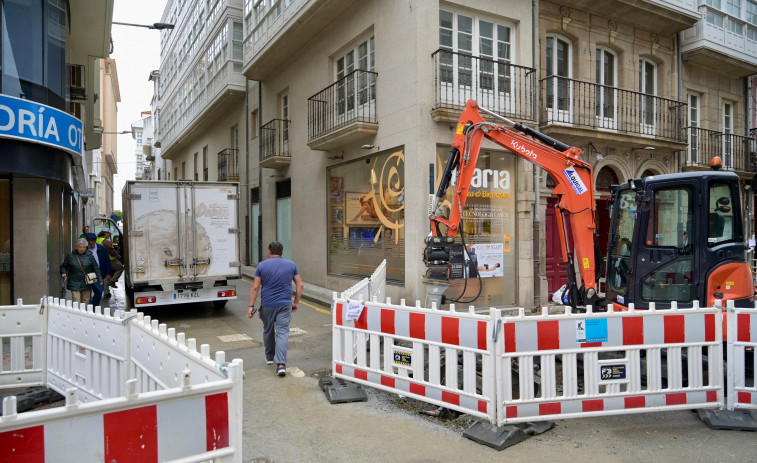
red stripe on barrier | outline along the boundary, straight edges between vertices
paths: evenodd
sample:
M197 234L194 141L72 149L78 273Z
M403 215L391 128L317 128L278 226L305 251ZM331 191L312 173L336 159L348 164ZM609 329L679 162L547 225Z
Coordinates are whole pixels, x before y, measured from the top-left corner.
M637 408L644 408L646 405L646 398L643 396L638 396L634 397L626 397L624 400L624 406L626 409Z
M667 315L663 317L664 321L664 341L666 344L671 343L685 343L685 315Z
M561 403L557 402L555 403L547 403L539 404L539 415L553 415L561 413Z
M751 342L750 314L738 314L737 317L737 341L742 342Z
M682 405L687 403L687 398L686 393L675 393L671 394L666 394L666 405Z
M388 387L395 388L395 378L382 375L381 378L381 384Z
M336 374L337 373L342 374L342 372L343 366L341 364L337 364L335 367Z
M479 400L478 403L478 411L482 413L487 413L488 407L488 403L485 401Z
M367 325L367 315L369 308L366 306L364 306L358 319L354 321L354 326L356 327L354 328L367 330L368 326Z
M367 371L360 370L358 369L354 369L354 377L358 379L361 379L367 381Z
M538 350L552 350L560 348L559 321L556 320L552 321L545 321L537 322L537 328Z
M582 403L582 412L604 411L604 401L601 399L597 399L595 400L584 400Z
M622 322L623 330L623 345L639 345L644 344L644 317L624 317Z
M381 332L388 334L395 334L395 311L387 309L381 309L380 317L381 319Z
M158 462L157 409L157 405L144 407L103 414L104 438L104 461L109 462L113 461L124 462Z
M410 337L424 340L426 339L425 330L425 315L418 313L409 313L409 323Z
M752 403L751 394L752 393L746 392L738 392L737 395L737 402L741 404L750 404Z
M426 393L425 392L425 386L418 384L414 383L410 383L409 386L409 390L411 393L425 397Z
M228 398L227 393L220 393L205 397L206 435L206 450L211 451L217 449L229 447L230 438L228 408Z
M343 305L342 303L338 303L337 305L336 303L336 323L339 327L343 325Z
M9 431L0 433L0 457L4 463L45 463L44 442L44 427L41 425L32 427Z
M518 407L516 406L507 406L505 410L506 412L506 417L509 418L517 418L518 416Z
M487 350L487 323L484 321L478 321L478 349L483 350Z
M456 405L460 406L460 396L459 394L455 394L447 391L442 391L442 401Z
M709 402L717 402L718 400L717 395L717 391L707 391L706 396L706 401Z
M705 342L714 342L716 333L716 321L715 314L705 314Z
M459 345L459 319L451 317L442 317L441 325L442 333L441 332L442 343L447 344L455 345Z
M516 352L516 328L514 323L505 323L503 328L505 347L505 352L509 353Z
M591 343L582 343L581 342L580 347L585 348L598 347L602 347L602 342L595 342Z

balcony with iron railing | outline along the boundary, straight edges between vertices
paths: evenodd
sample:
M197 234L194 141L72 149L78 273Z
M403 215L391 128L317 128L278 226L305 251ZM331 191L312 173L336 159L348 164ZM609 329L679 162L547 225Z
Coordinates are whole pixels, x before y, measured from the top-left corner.
M593 137L613 139L623 138L631 142L647 142L658 140L675 149L684 149L686 142L686 103L635 91L555 76L551 76L540 80L540 126L558 132L565 130L574 134L576 128L591 131Z
M239 181L238 158L238 149L227 148L218 153L218 181Z
M511 64L504 61L472 56L468 54L439 49L432 54L435 68L435 103L431 113L435 121L457 122L461 112L468 100L473 99L481 106L498 114L512 118L529 121L535 121L535 69Z
M722 159L723 169L747 173L755 173L754 158L757 154L757 141L754 137L743 136L695 127L687 127L686 130L688 134L689 144L684 165L684 170L691 170L708 169L711 159L717 155Z
M291 154L289 148L289 132L290 120L282 119L273 119L261 127L261 155L260 166L267 168L278 168L290 165L291 161Z
M377 73L363 70L355 70L319 92L308 99L308 145L311 149L325 151L330 150L342 145L375 136L378 130L378 122L376 110L376 87Z
M701 18L695 26L684 31L681 46L682 55L686 60L702 66L711 67L716 67L722 72L739 76L744 76L757 73L757 25L703 3L699 8Z

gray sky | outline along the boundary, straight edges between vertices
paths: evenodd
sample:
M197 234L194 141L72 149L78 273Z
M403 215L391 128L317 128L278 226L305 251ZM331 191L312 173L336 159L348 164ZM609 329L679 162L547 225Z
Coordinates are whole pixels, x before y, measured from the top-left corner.
M152 82L148 81L150 71L159 69L160 61L160 31L137 27L112 25L113 52L111 56L116 62L121 97L121 101L118 105L118 131L130 130L132 123L140 119L140 112L152 109L150 105L153 92ZM115 0L113 21L140 24L152 24L160 21L167 0ZM126 180L134 179L136 163L135 153L136 143L130 134L118 135L118 173L115 177L114 192L114 208L121 211L121 191Z

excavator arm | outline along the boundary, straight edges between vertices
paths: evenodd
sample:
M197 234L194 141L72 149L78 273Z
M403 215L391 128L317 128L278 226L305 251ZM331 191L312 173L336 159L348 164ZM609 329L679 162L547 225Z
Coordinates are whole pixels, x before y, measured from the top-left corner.
M592 166L580 159L581 150L553 139L537 131L479 107L476 101L469 100L459 120L446 166L435 197L430 219L431 235L428 239L424 257L428 269L427 279L443 279L450 263L444 261L446 250L459 231L461 217L467 198L482 143L486 138L546 170L557 184L553 191L558 196L557 215L561 236L562 257L567 269L571 292L571 306L583 305L596 298L596 283L594 197ZM512 128L486 121L482 116L482 112L509 123ZM450 186L454 187L450 209L440 207ZM583 288L578 289L574 269L574 257L578 259ZM569 248L568 225L571 230L575 252Z

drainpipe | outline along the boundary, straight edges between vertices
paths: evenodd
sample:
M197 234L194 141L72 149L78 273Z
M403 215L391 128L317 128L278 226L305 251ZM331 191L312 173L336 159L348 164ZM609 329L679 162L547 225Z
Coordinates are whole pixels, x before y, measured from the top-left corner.
M250 219L249 212L251 207L250 200L250 162L249 139L249 80L245 78L245 117L246 125L244 133L246 134L245 141L245 164L246 168L245 179L245 206L245 261L248 266L251 262L250 247Z
M534 207L533 205L533 237L532 252L534 279L534 304L538 306L541 302L540 296L541 290L540 239L540 224L539 211L540 207L539 184L539 172L537 166L533 164ZM538 69L537 62L537 48L538 48L536 0L532 0L532 65L534 69ZM537 109L537 100L536 96L537 86L537 77L534 73L534 90L532 98L532 116L534 121L536 121Z
M258 146L259 150L258 161L258 206L257 228L258 232L257 237L258 254L259 262L263 260L262 219L263 205L263 199L262 168L260 164L262 161L262 150L263 146L262 135L262 122L263 118L262 105L262 82L258 80Z
M683 93L683 80L682 75L683 71L682 66L682 51L681 44L683 36L683 31L678 31L676 38L676 48L678 72L678 77L677 82L679 103L683 103L685 101ZM682 168L684 161L684 152L679 150L678 153L678 170L682 172ZM679 121L683 121L683 115L679 109ZM684 107L680 105L679 108ZM685 128L681 129L685 131Z

